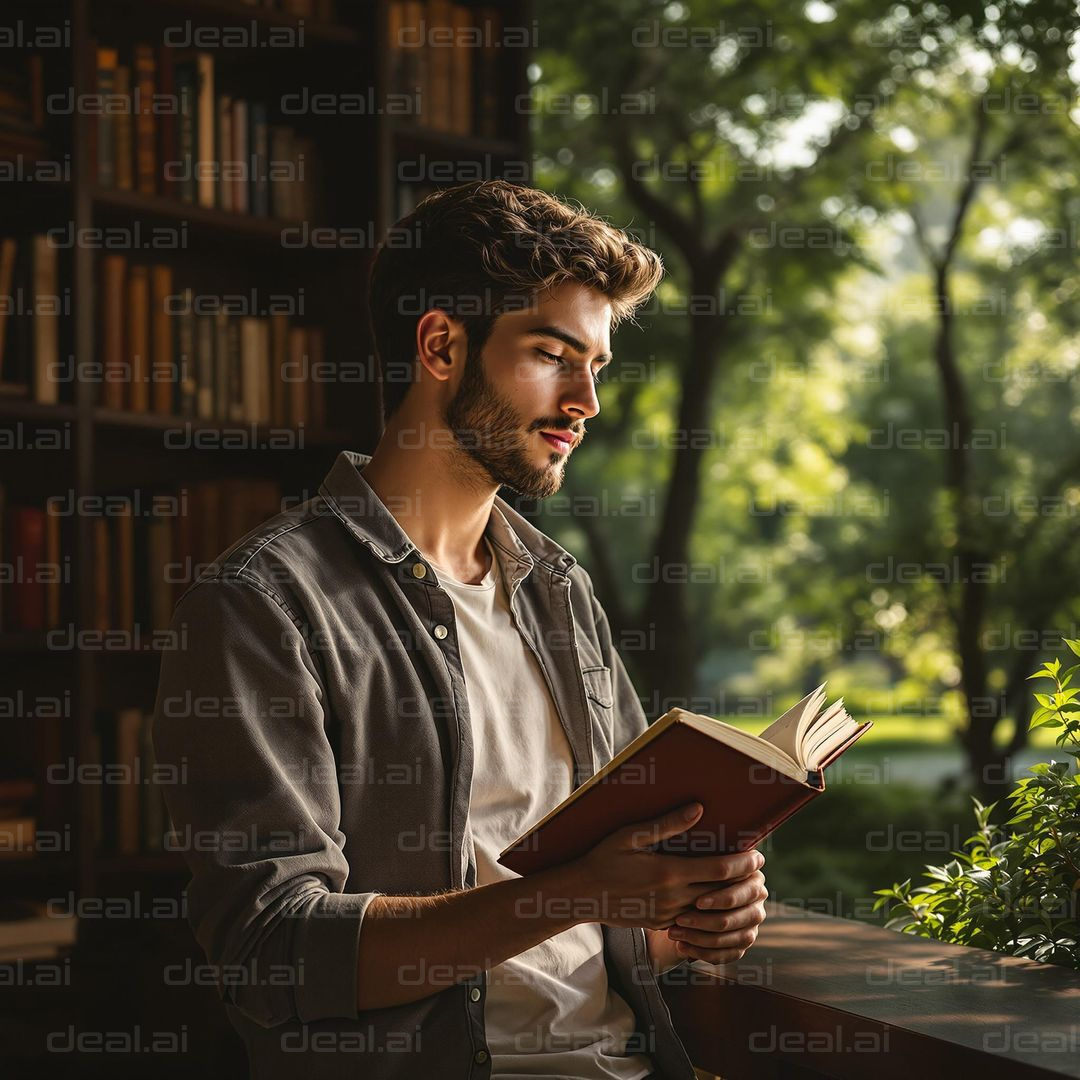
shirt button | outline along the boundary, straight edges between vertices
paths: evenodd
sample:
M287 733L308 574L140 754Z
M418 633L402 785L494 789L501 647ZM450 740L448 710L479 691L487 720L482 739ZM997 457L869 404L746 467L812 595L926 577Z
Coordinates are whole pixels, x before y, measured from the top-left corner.
M481 996L481 990L477 987L473 987L470 991L470 999L474 1002L480 1001Z
M480 1049L475 1055L474 1059L478 1064L482 1064L486 1062L488 1058L488 1054L486 1050Z
M427 569L425 565L421 563L415 563L412 568L413 577L420 579L426 577Z
M436 638L442 640L447 636L448 631L445 625L439 624L434 627L433 633Z

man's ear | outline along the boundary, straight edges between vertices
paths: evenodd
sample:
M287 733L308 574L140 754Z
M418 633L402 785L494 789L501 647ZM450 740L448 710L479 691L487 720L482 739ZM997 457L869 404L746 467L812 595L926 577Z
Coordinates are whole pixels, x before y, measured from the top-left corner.
M432 376L441 381L446 381L452 376L454 363L451 346L454 340L462 330L456 323L452 316L440 309L434 308L425 312L417 322L417 353L419 362Z

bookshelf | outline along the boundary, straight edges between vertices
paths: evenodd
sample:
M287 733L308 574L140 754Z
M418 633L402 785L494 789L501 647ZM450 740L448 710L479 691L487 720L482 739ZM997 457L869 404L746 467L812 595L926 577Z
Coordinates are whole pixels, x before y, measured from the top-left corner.
M18 904L74 898L180 897L187 874L180 856L146 840L157 814L142 791L137 812L123 786L86 779L111 756L144 758L136 714L148 715L154 703L161 623L202 557L206 560L280 505L311 497L340 449L372 450L382 418L364 296L374 245L401 214L433 188L496 175L528 182L528 120L514 100L526 91L533 21L529 0L483 4L422 0L10 0L0 18L0 193L0 240L14 241L6 279L0 249L0 293L5 329L0 353L0 663L13 675L0 766L0 820L33 819L33 851L0 851L0 894ZM80 920L75 950L59 954L84 974L77 982L130 1011L129 1024L154 1011L153 976L126 995L102 959L137 941L147 957L169 949L196 957L185 920L153 920L154 942L131 920ZM165 1075L189 1075L192 1063L212 1065L228 1041L213 990L198 986L169 1005L191 1019L190 1054L154 1067ZM199 93L167 114L129 108L105 120L101 101L135 100L141 73L156 103L183 100L176 81L213 71L215 94L204 113ZM121 504L183 495L188 501L162 529L113 510ZM165 176L164 163L201 164L216 163L210 189ZM261 165L291 162L297 184L256 186ZM71 995L41 991L58 1029L70 1023ZM24 1037L27 1064L49 1076L45 1048ZM65 571L43 584L15 561L62 567ZM185 108L213 126L213 138L200 149L197 120L185 121ZM230 516L216 509L229 494L252 497ZM250 160L249 175L227 176L220 164ZM0 1017L12 993L33 994L26 986L0 986ZM491 47L507 27L520 27L512 48ZM49 782L61 764L79 779ZM402 30L427 27L401 48ZM110 1054L109 1075L128 1075ZM17 784L30 780L34 794L21 798ZM280 375L292 358L301 377ZM447 31L438 48L422 36ZM55 852L38 841L58 835Z

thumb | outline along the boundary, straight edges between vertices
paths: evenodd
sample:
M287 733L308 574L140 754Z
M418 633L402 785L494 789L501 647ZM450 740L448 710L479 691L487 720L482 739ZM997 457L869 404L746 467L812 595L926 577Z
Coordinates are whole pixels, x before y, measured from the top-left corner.
M703 812L702 803L694 802L676 808L658 818L633 824L624 828L624 841L630 849L645 849L663 840L680 834L693 825L700 817Z

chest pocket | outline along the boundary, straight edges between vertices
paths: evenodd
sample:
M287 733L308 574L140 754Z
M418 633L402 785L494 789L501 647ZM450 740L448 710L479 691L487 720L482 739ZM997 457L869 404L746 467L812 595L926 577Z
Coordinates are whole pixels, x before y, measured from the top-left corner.
M582 670L583 678L592 722L593 744L598 768L607 763L613 755L613 694L611 670L606 666L593 666Z

